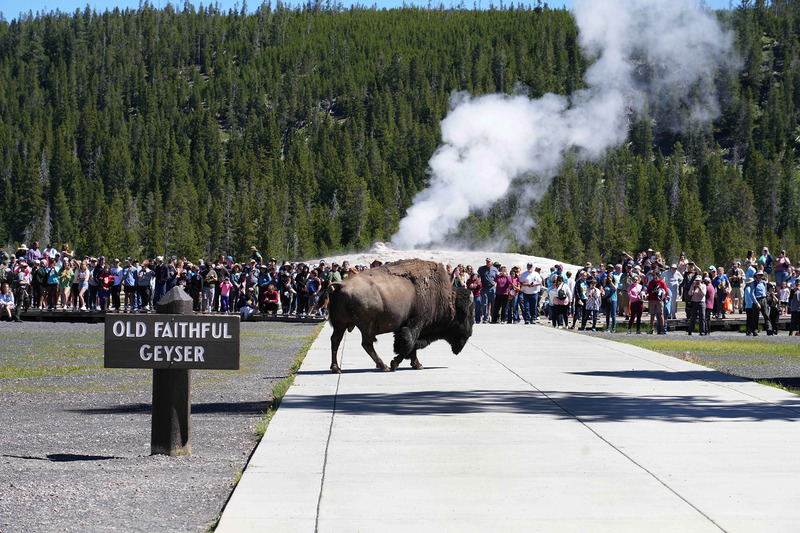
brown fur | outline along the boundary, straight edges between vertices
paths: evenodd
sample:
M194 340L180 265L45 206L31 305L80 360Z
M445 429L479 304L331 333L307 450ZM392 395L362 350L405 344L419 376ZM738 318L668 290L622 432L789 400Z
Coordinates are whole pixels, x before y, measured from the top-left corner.
M395 369L403 359L411 359L412 368L421 369L416 351L439 339L447 340L455 353L459 353L471 335L474 318L474 303L468 289L453 289L444 265L417 259L395 262L354 275L341 282L332 284L329 306L329 320L334 330L331 337L332 351L332 372L340 372L337 359L338 348L345 332L358 327L362 335L362 346L381 370L389 370L372 347L378 334L395 332L394 350L397 356L392 360L391 369Z

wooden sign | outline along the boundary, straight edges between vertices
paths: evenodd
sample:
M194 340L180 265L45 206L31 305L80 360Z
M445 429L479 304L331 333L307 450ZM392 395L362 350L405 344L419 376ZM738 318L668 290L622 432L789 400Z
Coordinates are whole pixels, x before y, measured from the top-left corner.
M109 368L190 369L239 369L240 319L239 315L217 316L158 314L108 317L105 322L105 338L104 367Z

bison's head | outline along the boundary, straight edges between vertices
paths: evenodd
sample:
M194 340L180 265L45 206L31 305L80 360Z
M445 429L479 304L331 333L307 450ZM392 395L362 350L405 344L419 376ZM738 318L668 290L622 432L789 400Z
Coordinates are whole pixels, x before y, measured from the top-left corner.
M470 290L463 288L454 288L455 296L455 323L456 327L451 330L448 340L454 354L458 354L464 347L471 336L473 328L475 315L475 305L473 296Z

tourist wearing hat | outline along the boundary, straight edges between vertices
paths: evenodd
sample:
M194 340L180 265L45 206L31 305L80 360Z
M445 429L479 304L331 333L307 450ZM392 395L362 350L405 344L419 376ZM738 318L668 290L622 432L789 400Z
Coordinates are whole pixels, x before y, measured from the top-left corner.
M714 314L717 318L724 319L726 314L725 303L730 293L730 282L722 267L718 268L712 266L709 269L710 276L712 277L712 283L716 291L714 306Z
M487 257L483 266L479 267L477 272L481 279L481 305L482 309L481 316L481 321L476 321L476 323L484 322L488 324L492 306L493 308L495 297L495 279L499 271L494 265L492 259Z
M262 256L257 249L256 246L251 246L250 249L251 255L249 259L253 260L258 267L263 263L263 259Z
M754 305L757 309L757 313L763 317L765 322L764 327L768 335L772 335L772 330L771 323L769 319L769 308L767 302L767 284L765 280L765 274L762 270L756 271L755 280L753 283L753 289ZM758 317L756 314L756 326ZM758 333L754 331L754 336Z
M26 255L28 251L28 248L24 243L20 245L15 253L15 256L18 260L22 258L26 258L26 263L27 261Z
M732 302L733 312L743 313L744 311L743 286L745 278L745 274L741 267L741 263L738 259L733 262L728 274L730 285L730 295Z
M688 335L692 335L694 330L695 323L699 322L699 332L701 336L705 335L706 327L706 312L706 295L707 287L699 276L694 276L691 285L684 294L688 298L689 306L691 314L689 320Z

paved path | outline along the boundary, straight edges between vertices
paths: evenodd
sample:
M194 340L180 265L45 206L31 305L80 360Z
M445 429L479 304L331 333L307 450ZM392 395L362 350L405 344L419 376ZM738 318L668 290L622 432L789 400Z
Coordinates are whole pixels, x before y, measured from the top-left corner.
M341 353L343 375L329 374L329 325L314 343L297 378L251 460L222 517L217 532L267 531L336 532L590 531L595 532L800 531L800 397L628 345L540 326L480 325L462 354L454 356L445 342L438 342L419 353L426 370L413 372L406 364L394 373L379 373L361 347L358 331L346 335ZM376 347L388 363L392 337L382 335Z

